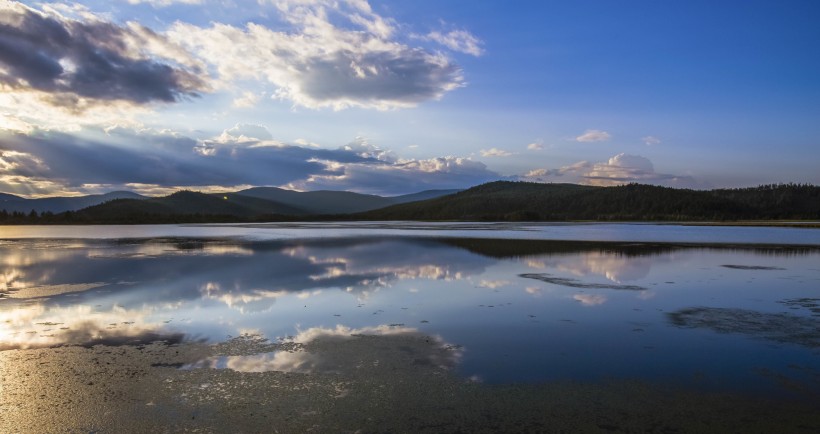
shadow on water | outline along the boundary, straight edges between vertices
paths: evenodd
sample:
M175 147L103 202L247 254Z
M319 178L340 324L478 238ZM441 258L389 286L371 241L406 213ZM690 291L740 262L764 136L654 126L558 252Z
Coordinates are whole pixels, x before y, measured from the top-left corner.
M668 320L675 326L685 328L699 328L712 330L719 333L735 333L744 334L752 337L815 348L820 347L820 319L794 315L786 313L765 313L752 310L732 308L696 307L690 307L667 313Z
M741 245L698 243L694 244L674 243L609 242L583 241L527 240L495 239L469 238L440 238L439 242L452 246L466 249L474 253L499 259L524 257L542 255L557 255L596 252L621 255L629 257L660 255L683 250L690 250L694 248L710 249L728 252L743 252L769 256L795 256L816 254L820 251L820 247L814 246L797 246Z

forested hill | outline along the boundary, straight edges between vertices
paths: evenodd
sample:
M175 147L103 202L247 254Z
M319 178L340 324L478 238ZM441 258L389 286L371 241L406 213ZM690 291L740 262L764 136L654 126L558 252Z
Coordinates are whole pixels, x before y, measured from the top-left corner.
M715 220L820 219L820 187L794 184L767 185L750 188L703 191L634 184L612 187L598 187L569 184L549 184L499 181L477 186L452 195L425 201L397 205L373 211L357 214L352 217L369 220L473 220L494 221L515 220L522 221L607 220L660 221Z
M768 185L751 188L703 191L634 184L614 187L598 187L569 184L549 184L499 181L477 186L454 194L357 213L318 213L318 205L329 204L327 209L343 209L329 201L304 202L316 206L303 208L263 198L234 193L209 194L181 191L162 198L118 199L76 211L31 213L0 211L0 224L81 224L285 221L308 220L420 220L487 221L569 221L586 220L609 221L706 221L751 220L820 220L820 187L794 184ZM356 206L361 209L363 201L358 201ZM330 193L320 192L319 198ZM339 197L360 198L348 195Z

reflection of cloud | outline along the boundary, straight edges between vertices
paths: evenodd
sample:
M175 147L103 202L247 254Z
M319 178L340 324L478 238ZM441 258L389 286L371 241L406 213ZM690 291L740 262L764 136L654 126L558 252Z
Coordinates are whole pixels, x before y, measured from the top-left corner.
M606 302L607 298L602 295L580 294L576 294L572 296L574 300L581 302L582 305L587 306L595 306L600 305Z
M614 253L600 252L589 252L572 258L560 265L559 268L569 270L578 275L596 274L601 275L614 282L619 283L638 280L647 276L651 269L652 264L658 262L661 258L648 256L640 257L620 255Z
M164 322L149 320L150 315L156 310L152 307L130 310L115 306L111 311L102 312L89 305L74 305L66 307L45 307L41 304L16 305L13 310L0 310L0 350L52 347L66 345L81 345L85 346L99 344L111 345L145 343L160 340L180 341L183 335L176 333L168 333L163 331Z
M303 373L343 373L365 368L371 370L390 369L389 364L400 354L398 362L403 363L410 361L416 365L426 365L443 369L449 369L456 365L462 356L462 351L460 347L447 344L440 337L428 336L410 327L381 325L373 327L355 328L338 325L334 328L315 327L299 332L291 341L301 345L294 350L283 350L259 354L235 356L213 356L185 367L189 369L205 368L220 369L229 369L241 372L266 372L273 371ZM348 348L360 344L365 346L358 351L352 351ZM378 338L381 345L372 345L372 338ZM399 353L393 350L400 347Z
M541 296L543 292L542 288L538 287L525 287L525 292L534 296L535 297L539 297Z
M600 275L615 283L620 283L640 280L648 276L651 271L653 265L664 264L678 260L678 256L673 253L632 255L616 251L609 251L593 250L571 255L546 255L521 259L527 266L534 269L544 270L550 268L581 277L593 275Z
M494 289L509 285L512 283L506 280L486 280L482 279L479 283L479 287L483 288L487 288Z
M274 304L277 298L288 295L288 291L282 290L250 289L242 289L237 283L232 289L223 289L219 283L215 282L208 282L200 287L200 292L204 298L218 301L223 303L229 307L237 309L242 313L257 312L261 312L269 310Z

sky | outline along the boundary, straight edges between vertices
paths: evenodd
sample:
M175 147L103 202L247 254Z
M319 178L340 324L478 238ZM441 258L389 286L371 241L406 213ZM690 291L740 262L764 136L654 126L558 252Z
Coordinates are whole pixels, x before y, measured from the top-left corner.
M496 180L616 185L632 182L701 189L793 182L820 184L820 2L811 0L626 1L354 0L96 0L53 2L0 0L0 191L28 197L92 194L123 189L156 196L184 188L202 192L233 191L254 186L273 186L305 191L326 189L393 195L436 189L464 188Z

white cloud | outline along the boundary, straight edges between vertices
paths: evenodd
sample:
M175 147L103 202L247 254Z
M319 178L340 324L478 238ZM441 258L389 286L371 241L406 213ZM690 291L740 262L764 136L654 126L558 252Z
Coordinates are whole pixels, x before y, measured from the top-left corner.
M587 161L582 161L555 169L549 169L541 168L532 170L517 178L518 180L534 182L563 182L602 186L612 186L633 183L651 184L681 188L700 188L704 186L688 175L677 175L660 173L656 172L651 161L645 157L621 153L610 158L605 162L592 163Z
M479 151L482 157L506 157L514 154L504 150L496 148L492 148L488 150L483 150L483 149Z
M286 187L298 190L319 190L323 189L348 190L374 194L394 194L407 193L431 189L463 188L502 178L499 174L489 170L483 163L461 157L446 156L428 159L400 159L388 164L375 164L368 162L358 162L342 163L330 161L312 160L325 165L325 172L313 175L304 180L291 183Z
M611 139L611 135L604 131L592 129L586 131L581 135L575 138L576 141L581 142L593 142L606 141Z
M647 145L656 145L662 143L662 141L658 138L654 136L647 136L642 138L643 142Z
M425 101L438 99L448 92L464 85L461 69L442 53L428 51L395 41L392 37L396 27L394 22L373 12L367 1L294 0L290 1L269 1L291 27L290 31L276 31L252 22L243 28L217 23L206 29L178 21L168 30L167 37L210 64L223 88L238 80L251 79L272 84L275 88L273 96L309 108L332 108L337 110L352 107L383 109L411 107Z
M203 3L203 0L126 0L131 4L137 4L146 3L151 5L155 7L166 7L177 3L194 5Z
M483 55L484 49L480 46L484 43L472 34L464 30L455 30L445 33L434 31L420 37L422 39L436 42L454 51L472 55L477 57Z
M262 95L247 91L242 93L239 97L235 98L232 103L232 107L237 108L251 108L255 106L260 100Z
M527 147L528 150L543 150L544 148L543 144L539 142L535 142L528 144Z

